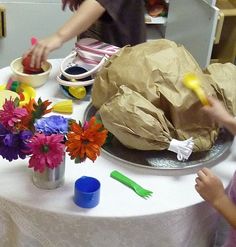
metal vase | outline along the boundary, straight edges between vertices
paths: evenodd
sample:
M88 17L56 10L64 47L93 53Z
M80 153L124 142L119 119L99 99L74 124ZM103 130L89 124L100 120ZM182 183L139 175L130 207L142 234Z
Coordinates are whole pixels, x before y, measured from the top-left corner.
M55 189L63 185L64 184L65 170L65 157L64 157L60 165L57 167L53 169L46 167L44 171L41 173L37 171L35 171L34 170L32 179L35 186L42 189L46 189L48 190Z

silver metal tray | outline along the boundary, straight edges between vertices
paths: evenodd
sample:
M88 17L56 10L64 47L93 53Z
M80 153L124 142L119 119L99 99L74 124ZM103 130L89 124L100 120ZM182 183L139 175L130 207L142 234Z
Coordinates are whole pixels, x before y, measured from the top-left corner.
M224 129L222 129L219 134L218 138L215 143L213 147L208 151L199 152L191 154L190 158L186 162L178 161L175 153L166 150L162 151L144 151L140 150L130 149L121 144L114 136L109 144L105 144L101 149L110 156L122 162L125 162L132 165L141 167L145 168L165 170L177 170L186 169L204 166L210 166L215 165L221 161L228 154L233 141L233 136L229 132ZM98 117L97 109L90 104L89 104L85 112L84 117L84 121L89 120L92 116L96 115Z

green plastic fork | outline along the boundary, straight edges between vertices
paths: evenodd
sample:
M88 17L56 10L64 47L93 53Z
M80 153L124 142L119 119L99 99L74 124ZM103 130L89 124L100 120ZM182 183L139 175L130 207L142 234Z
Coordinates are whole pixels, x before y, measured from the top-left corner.
M149 190L145 189L138 184L121 173L115 170L111 172L110 176L116 180L122 183L132 189L140 196L145 199L149 198L152 194L153 192Z

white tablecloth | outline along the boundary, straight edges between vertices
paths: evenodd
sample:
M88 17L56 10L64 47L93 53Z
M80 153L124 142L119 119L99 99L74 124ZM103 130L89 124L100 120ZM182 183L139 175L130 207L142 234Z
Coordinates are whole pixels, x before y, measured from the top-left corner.
M112 158L103 152L94 163L88 160L81 164L75 164L67 156L66 163L65 185L55 190L41 190L34 186L31 179L32 172L27 166L27 160L19 160L10 163L0 158L0 247L36 247L40 246L55 247L165 247L211 247L217 219L216 213L197 193L194 187L197 168L175 171L167 171L148 169L132 166ZM92 209L83 209L75 205L72 199L75 180L84 175L96 177L101 183L101 195L100 204ZM37 96L43 99L50 99L53 103L66 98L61 92L55 80L61 60L51 60L53 67L49 81L43 86L37 89ZM154 192L152 197L146 200L138 196L130 189L110 177L110 173L115 169L118 170ZM222 161L212 167L213 171L221 178L225 186L229 183L235 169L233 152L229 152ZM88 105L89 101L74 101L74 111L72 117L78 120L82 120L84 111ZM11 74L9 67L0 70L0 84L5 83Z

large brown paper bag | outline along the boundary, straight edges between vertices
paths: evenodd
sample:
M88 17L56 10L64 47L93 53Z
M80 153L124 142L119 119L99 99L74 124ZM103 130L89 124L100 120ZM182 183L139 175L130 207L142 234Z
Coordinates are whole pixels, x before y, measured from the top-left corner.
M215 81L212 85L217 93L217 95L218 99L222 101L224 104L226 108L232 115L236 116L236 66L231 63L227 63L223 64L219 63L213 63L207 67L207 71Z
M211 121L209 117L203 115L200 110L201 104L199 100L193 92L183 86L182 80L185 74L189 72L195 72L202 82L202 86L204 90L214 96L215 92L211 85L212 78L208 75L203 74L202 70L188 51L182 46L178 46L173 42L163 39L155 41L148 42L132 47L125 47L116 55L112 58L97 76L94 83L92 94L92 102L95 107L99 108L116 93L117 93L120 85L125 85L131 89L141 94L142 96L164 112L165 116L173 126L175 130L172 137L180 140L184 140L194 137L194 151L199 151L208 150L213 146L218 134L218 127Z

